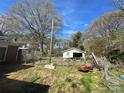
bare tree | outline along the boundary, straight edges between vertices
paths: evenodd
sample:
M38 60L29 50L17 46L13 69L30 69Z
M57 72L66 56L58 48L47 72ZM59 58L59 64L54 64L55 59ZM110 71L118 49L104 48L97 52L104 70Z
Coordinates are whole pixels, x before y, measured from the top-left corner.
M19 24L8 15L0 15L0 32L4 35L9 35L19 32L19 30L21 27Z
M119 40L123 40L124 38L123 39L124 33L124 25L123 23L124 19L123 15L124 15L122 12L117 12L113 13L110 13L99 18L94 22L92 22L94 23L90 25L85 35L88 35L84 37L87 37L84 39L88 41L86 42L90 42L88 44L90 48L91 50L92 48L92 52L98 51L100 53L104 52L106 50L108 51L113 41Z
M114 3L117 8L123 11L124 11L124 0L113 0Z
M51 25L53 17L54 19L54 32L58 31L59 28L62 23L62 21L61 17L57 14L54 6L52 2L50 1L52 0L36 0L35 2L32 0L22 0L24 1L20 2L13 6L11 13L13 17L14 18L20 22L26 31L30 31L31 32L33 37L35 40L35 41L39 43L41 47L41 51L43 54L44 50L44 44L49 42L45 42L48 40L46 39L50 37Z

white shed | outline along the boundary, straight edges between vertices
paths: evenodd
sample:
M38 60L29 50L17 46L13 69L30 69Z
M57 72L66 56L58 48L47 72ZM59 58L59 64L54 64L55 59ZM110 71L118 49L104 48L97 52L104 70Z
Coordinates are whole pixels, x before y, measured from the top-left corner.
M63 58L66 59L81 58L84 58L85 57L84 53L85 52L76 48L71 48L66 50L63 52Z

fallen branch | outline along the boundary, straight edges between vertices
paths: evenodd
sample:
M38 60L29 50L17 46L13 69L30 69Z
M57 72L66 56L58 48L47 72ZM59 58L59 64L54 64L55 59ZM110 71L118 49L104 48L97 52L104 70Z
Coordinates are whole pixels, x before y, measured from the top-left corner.
M102 75L103 73L103 78L104 82L103 82L105 86L109 88L113 93L118 93L118 91L120 90L119 83L120 85L120 80L116 77L111 74L109 70L110 67L111 69L111 63L105 58L107 57L98 57L94 55L96 54L92 53L92 55L97 65L101 68L103 68Z

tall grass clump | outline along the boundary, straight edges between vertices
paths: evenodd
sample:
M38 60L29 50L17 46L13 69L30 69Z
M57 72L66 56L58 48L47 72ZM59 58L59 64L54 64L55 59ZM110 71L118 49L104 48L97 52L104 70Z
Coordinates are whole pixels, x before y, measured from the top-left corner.
M81 93L90 93L91 91L91 85L92 81L91 76L92 75L88 74L81 79L81 83L83 84L84 88L83 92Z

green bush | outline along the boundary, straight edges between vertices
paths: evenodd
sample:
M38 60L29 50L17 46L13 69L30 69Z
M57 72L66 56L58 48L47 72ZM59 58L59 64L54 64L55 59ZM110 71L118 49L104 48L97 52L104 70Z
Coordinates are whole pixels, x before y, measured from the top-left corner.
M106 55L110 62L114 64L124 64L124 52L120 52L120 50L112 50L110 51L106 54Z

